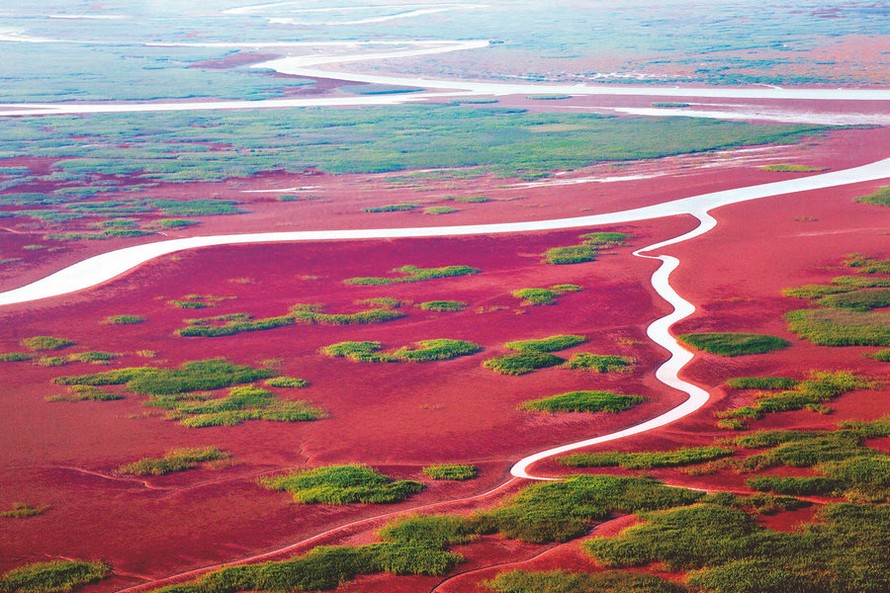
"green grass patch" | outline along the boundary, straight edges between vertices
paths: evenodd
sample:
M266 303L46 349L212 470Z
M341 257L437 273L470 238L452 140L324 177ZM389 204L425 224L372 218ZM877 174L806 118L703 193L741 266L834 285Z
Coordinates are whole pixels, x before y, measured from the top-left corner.
M167 451L162 457L152 458L145 458L135 462L119 466L115 471L117 474L140 476L159 475L185 471L198 468L200 464L230 458L231 454L214 446L187 448L177 448Z
M391 271L402 275L394 278L378 277L356 277L345 280L346 284L359 285L389 285L422 281L441 278L465 276L481 273L478 269L463 265L459 265L429 268L422 268L412 265L406 265Z
M837 372L812 372L809 379L798 382L793 389L782 391L770 391L756 395L756 401L751 405L727 410L716 414L718 418L738 420L742 422L762 418L765 414L809 408L820 412L824 404L839 396L852 391L869 387L869 383L849 372L839 371Z
M454 201L462 203L487 203L493 201L492 198L482 195L476 195L472 196L447 196L443 198L445 200Z
M9 571L0 576L0 593L67 593L88 584L100 581L110 574L111 568L106 564L99 562L89 562L73 560L55 560L47 562L31 563Z
M564 363L566 359L547 353L546 352L522 352L489 359L483 362L483 366L497 373L505 375L521 375L529 373L539 369L558 366Z
M890 259L881 259L860 254L856 253L850 255L843 261L844 265L853 268L858 272L866 274L890 274Z
M144 316L128 314L123 314L119 315L113 315L105 318L104 323L112 325L132 325L144 323L147 320Z
M611 571L591 573L576 573L559 570L540 572L514 570L498 574L494 579L481 582L483 586L500 593L683 593L687 590L682 586L651 575L619 571Z
M69 339L50 336L35 336L20 340L20 345L32 351L40 352L47 351L57 351L71 346L76 343Z
M600 373L617 372L623 372L629 370L636 361L631 357L612 355L605 355L589 353L576 353L570 358L566 364L567 367L574 369L592 370Z
M634 395L625 395L604 391L576 391L528 401L521 403L518 409L533 411L538 411L550 413L563 412L606 412L615 413L629 409L638 404L643 402L645 398Z
M790 347L790 342L778 337L760 334L732 333L689 333L678 336L681 341L697 349L722 356L730 357L765 353Z
M0 354L0 361L5 362L17 362L30 361L36 358L37 355L31 353L21 352L10 352Z
M185 427L200 428L218 426L235 426L248 421L297 422L318 420L327 416L325 410L303 401L282 400L271 392L249 385L242 385L231 388L227 396L210 399L205 394L193 394L185 396L163 396L153 398L148 404L170 410L167 417L180 421Z
M48 505L34 506L27 503L16 502L7 510L0 511L0 517L7 518L26 518L43 514L52 507Z
M87 385L71 385L68 387L69 393L65 395L58 395L45 398L47 402L58 402L63 401L67 402L90 401L111 401L125 399L122 395L103 390L93 386Z
M511 341L505 344L507 348L521 352L551 352L564 350L587 342L587 338L579 335L555 335L544 338L538 339Z
M439 338L419 341L411 345L402 347L395 350L384 352L382 344L378 342L343 342L331 345L322 349L322 353L334 357L346 357L358 362L397 362L401 361L416 362L424 362L450 360L459 357L471 355L481 351L481 346L472 342L461 340Z
M398 204L394 204L364 208L363 212L371 213L392 212L411 211L419 208L421 204L413 203L402 203Z
M170 218L166 219L159 219L154 221L153 225L163 229L173 229L184 228L199 225L200 221L178 218Z
M833 294L822 297L816 302L822 306L849 309L862 312L880 308L890 307L890 288L874 288L870 289L864 289L838 294Z
M120 354L100 351L87 351L68 355L68 359L73 362L84 362L94 364L104 364L120 357Z
M431 215L442 215L454 213L459 211L459 209L448 206L431 206L424 209L424 214Z
M307 304L298 304L291 307L290 314L297 323L336 325L358 325L382 323L405 317L407 314L388 308L374 308L350 314L333 314L323 313L323 306Z
M184 309L200 309L214 307L220 302L234 298L232 297L223 297L212 295L208 295L190 294L178 299L168 301L168 305Z
M857 202L881 206L890 206L890 186L885 186L870 194L856 198L855 201Z
M357 304L364 305L368 305L373 307L395 309L401 307L402 302L398 299L390 297L372 297L374 298L363 299L357 302Z
M890 362L890 348L884 348L868 355L869 357L882 362Z
M448 300L436 300L432 301L421 302L417 305L420 309L426 311L443 312L462 311L467 305L467 303L462 301Z
M782 295L788 297L802 299L818 299L830 295L849 292L854 289L852 286L842 285L809 284L798 287L782 289Z
M830 495L838 488L838 484L833 480L823 477L789 477L767 476L758 476L746 479L746 484L754 490L794 496Z
M286 388L303 388L308 386L309 382L306 380L301 378L286 376L280 376L274 377L265 380L264 384L271 387Z
M584 240L584 244L599 246L620 246L625 245L631 236L627 234L618 232L592 232L580 236Z
M764 377L738 377L727 380L727 385L735 389L777 390L786 390L795 388L799 383L799 381L788 377L781 377L768 376Z
M680 467L699 464L733 455L733 449L725 447L705 446L706 447L684 448L668 451L626 452L607 452L571 454L557 459L560 464L572 467L621 467L627 469L648 469L664 467Z
M862 312L845 309L804 309L788 312L786 316L790 331L818 345L831 346L890 346L890 313L879 311Z
M295 502L307 504L334 504L339 505L355 503L387 504L401 501L423 490L421 482L403 480L397 481L367 466L355 465L335 465L315 469L299 470L283 476L259 478L258 483L265 488L292 493Z
M478 472L474 466L462 464L437 464L423 467L421 471L427 476L435 480L455 480L459 481L468 480L476 477Z
M595 261L599 252L596 247L591 245L575 245L571 246L556 247L549 249L544 253L544 262L559 265L568 265Z
M512 296L522 300L521 305L525 306L544 305L550 305L555 303L557 297L568 292L577 292L584 289L579 286L571 284L561 284L552 286L548 288L526 288L514 290Z
M653 107L660 108L683 108L691 106L689 103L677 102L654 102L650 105Z
M765 171L776 172L817 172L824 171L825 167L816 167L807 165L788 163L783 164L773 164L761 166L760 169Z

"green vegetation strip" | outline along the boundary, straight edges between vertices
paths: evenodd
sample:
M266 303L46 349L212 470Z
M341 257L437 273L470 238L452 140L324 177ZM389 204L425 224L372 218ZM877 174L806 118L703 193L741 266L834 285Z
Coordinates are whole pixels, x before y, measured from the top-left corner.
M457 464L438 464L429 466L422 467L422 473L435 480L454 480L461 481L471 479L477 477L477 470L473 465Z
M579 286L571 284L561 284L552 286L548 288L526 288L514 290L512 296L522 300L521 304L525 306L546 305L550 305L555 303L557 297L568 292L576 292L584 289Z
M595 232L582 235L583 242L578 245L567 246L551 248L544 253L544 261L547 263L561 265L574 264L595 261L600 251L609 247L624 245L630 236L623 233L613 232Z
M760 354L787 348L791 344L786 340L774 336L759 334L733 333L689 333L678 336L680 340L693 347L714 354L731 357L745 355Z
M822 167L816 167L807 165L790 163L782 163L780 164L772 164L761 166L760 169L772 172L818 172L826 170Z
M114 472L125 475L143 476L152 475L162 475L194 469L200 464L230 458L231 454L213 446L193 448L177 448L167 451L162 457L154 458L145 458L135 462L123 465L117 468Z
M890 186L885 186L870 194L856 198L856 202L864 203L881 206L890 206Z
M392 351L382 352L383 347L380 342L342 342L322 348L322 353L334 357L345 357L358 362L420 362L443 361L474 354L482 350L481 346L472 342L461 340L438 338L439 339L421 340L411 345L402 347Z
M0 593L67 593L88 584L100 581L110 574L111 568L106 564L99 562L89 562L73 560L55 560L47 562L30 563L0 575Z
M624 356L612 355L603 355L588 353L577 353L570 358L566 366L572 369L576 369L593 370L600 373L617 372L623 372L628 370L636 362L633 358Z
M606 412L615 413L629 409L638 404L643 402L645 398L634 395L625 395L604 391L575 391L544 398L526 401L519 405L519 409L551 413L560 412Z
M346 284L359 285L390 285L423 281L440 278L455 277L478 274L481 270L464 265L457 265L433 268L422 268L412 265L406 265L391 271L402 275L394 278L380 277L356 277L345 280Z
M541 572L515 570L497 575L494 579L482 582L483 586L500 593L685 593L686 589L679 585L651 575L630 572L612 571L589 573L573 573L560 570Z
M558 463L571 467L621 467L627 469L647 469L663 467L676 467L699 464L729 456L733 454L733 449L726 447L705 446L693 448L683 448L671 451L635 452L608 452L571 454L557 459Z
M145 323L145 317L138 315L122 314L120 315L114 315L106 317L104 321L106 324L115 325L131 325Z
M483 362L483 366L499 374L508 375L521 375L529 373L539 369L558 366L564 363L566 359L547 353L530 351L507 355L486 360Z
M788 312L786 316L790 331L817 345L832 346L890 346L890 312L877 311L863 312L841 309L804 309Z
M386 504L398 502L421 491L423 486L420 482L404 480L396 481L367 466L353 465L336 465L307 470L299 470L283 476L259 478L259 485L269 489L291 492L295 502L307 504L319 503L340 505L354 503Z
M461 311L467 306L467 303L462 301L446 300L437 300L431 301L422 302L417 305L421 310L428 311L442 312Z
M551 352L564 350L581 344L587 341L586 337L578 335L555 335L544 338L525 340L512 341L505 344L507 348L521 352Z
M715 414L721 421L718 426L735 429L744 428L746 420L761 419L765 414L778 412L798 410L806 408L819 412L826 412L825 403L843 394L871 386L868 382L849 372L839 371L834 373L828 372L812 372L809 379L797 382L791 389L784 390L782 386L788 381L784 378L774 378L781 380L771 382L764 377L760 384L775 386L766 388L774 391L766 391L757 395L756 400L752 405L726 410Z
M32 351L42 352L43 351L56 351L66 348L75 344L75 342L69 339L50 336L35 336L20 340L20 345Z
M49 505L34 506L27 503L15 502L11 508L0 512L0 517L7 518L26 518L41 515L51 508Z

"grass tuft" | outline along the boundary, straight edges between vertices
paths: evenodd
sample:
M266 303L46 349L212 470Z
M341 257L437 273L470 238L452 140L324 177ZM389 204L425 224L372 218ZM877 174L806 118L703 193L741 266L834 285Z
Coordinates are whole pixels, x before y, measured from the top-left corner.
M730 357L765 353L786 348L791 345L788 341L774 336L759 334L733 333L691 333L678 336L680 340L697 349L722 356Z
M477 470L473 465L450 464L439 464L423 467L421 471L429 477L435 480L454 480L461 481L471 479L477 476Z
M418 481L396 481L367 466L357 465L336 465L306 470L299 470L283 476L260 478L258 483L268 489L291 492L295 502L310 504L316 503L341 505L355 503L388 504L398 502L423 490L423 485Z
M644 401L644 397L633 395L623 395L605 391L576 391L528 401L521 403L518 409L551 413L560 412L606 412L615 413L629 409Z
M30 563L0 575L0 593L67 593L82 586L102 580L111 573L111 568L106 564L99 562L90 562L71 560L55 560L47 562Z

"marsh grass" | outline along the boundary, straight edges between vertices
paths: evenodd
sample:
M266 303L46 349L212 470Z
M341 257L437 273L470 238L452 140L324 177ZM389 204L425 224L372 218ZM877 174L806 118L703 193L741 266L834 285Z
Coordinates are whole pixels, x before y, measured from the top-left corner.
M582 352L573 355L566 364L567 368L590 370L600 373L617 372L626 372L637 362L632 357L613 355L605 355Z
M606 412L615 413L629 409L638 404L643 402L645 398L634 395L624 395L598 390L596 391L576 391L533 400L526 401L519 405L520 410L538 411L548 413L567 412Z
M478 274L481 270L465 265L458 265L429 268L422 268L412 265L406 265L391 271L401 275L396 277L357 277L346 279L345 283L353 285L390 285L423 281L441 278L455 277Z
M507 348L521 352L551 352L564 350L581 344L587 342L587 337L579 335L555 335L544 338L536 339L511 341L505 344Z
M231 454L214 446L187 448L177 448L167 451L162 457L152 458L144 458L137 461L119 466L114 473L133 476L163 475L195 469L201 464L230 458Z
M67 593L85 585L102 580L111 573L111 568L106 564L99 562L89 562L73 560L52 560L52 561L27 564L7 572L0 576L0 593Z
M15 502L10 509L0 511L0 517L7 518L26 518L41 515L51 508L49 505L41 505L36 507L27 503Z
M332 504L339 505L355 503L388 504L398 502L422 490L423 486L420 482L404 480L397 481L367 466L357 465L335 465L312 469L300 470L281 476L259 478L258 483L265 488L292 493L295 502L306 504Z
M421 471L427 476L435 480L454 480L461 481L471 479L477 476L477 470L473 465L459 464L438 464L423 467Z
M684 448L668 451L579 453L557 458L558 463L571 467L621 467L627 469L649 469L663 467L680 467L699 464L733 455L733 449L726 447L704 446L706 447Z
M722 356L732 357L746 355L761 354L790 347L790 342L778 337L760 334L734 333L689 333L678 336L680 340L697 349Z

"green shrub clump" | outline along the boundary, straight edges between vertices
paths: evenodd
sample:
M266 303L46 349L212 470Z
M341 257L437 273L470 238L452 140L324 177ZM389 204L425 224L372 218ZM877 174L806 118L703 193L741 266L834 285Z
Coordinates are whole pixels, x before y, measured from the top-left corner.
M790 330L817 345L834 346L890 346L890 313L881 311L862 312L845 309L804 309L788 312L786 316Z
M400 348L391 354L395 359L413 362L419 362L449 360L459 357L471 355L483 350L480 345L467 341L441 338L439 339L421 340L412 345Z
M717 418L741 420L760 419L764 414L810 408L820 411L825 403L843 394L854 390L868 387L869 383L849 372L841 371L833 373L825 372L813 372L809 379L795 383L794 389L761 394L752 405L731 409L717 413Z
M528 401L521 403L519 409L551 413L558 412L598 412L602 411L615 413L629 409L644 401L644 397L633 395L625 395L604 391L576 391Z
M786 348L791 345L788 341L774 336L758 334L734 333L691 333L678 336L680 340L695 348L714 354L731 357L745 355L760 354Z
M416 282L440 278L455 277L478 274L481 270L464 265L457 265L434 268L422 268L412 265L406 265L391 271L402 275L394 278L378 277L356 277L345 280L346 284L359 285L389 285Z
M271 387L288 388L303 388L308 386L309 382L301 378L284 376L280 376L278 377L273 377L265 380L264 384Z
M735 389L779 390L786 390L795 388L800 383L797 380L785 377L738 377L727 380L727 385Z
M33 336L35 337L25 338L19 342L22 346L32 351L42 352L43 351L56 351L66 348L75 344L75 342L69 339L50 336Z
M614 246L624 245L629 236L623 233L615 232L595 232L582 235L583 242L577 245L558 247L547 250L544 255L544 262L559 265L574 264L595 261L601 250Z
M890 348L885 348L873 353L868 356L874 359L883 362L890 362Z
M507 375L523 375L534 371L538 369L559 366L566 361L562 358L548 353L540 352L519 352L521 353L512 354L485 360L483 366L497 373Z
M576 292L584 289L579 286L571 284L562 284L552 286L548 288L525 288L512 291L512 296L522 300L521 304L525 306L548 305L554 304L557 297L568 292Z
M292 401L282 400L270 392L250 385L241 385L231 389L227 396L209 400L205 395L198 394L176 397L155 397L148 404L170 410L169 418L179 420L182 425L194 428L217 426L234 426L247 421L258 420L281 422L296 422L317 420L327 416L325 410L303 401Z
M105 323L112 325L131 325L144 323L146 321L145 317L138 315L123 314L119 315L113 315L105 318Z
M890 206L890 186L885 186L880 188L876 191L870 194L856 198L856 202L864 203L881 206Z
M36 507L30 504L18 502L12 504L12 508L0 512L0 517L7 518L24 518L41 515L51 508L49 505L43 505Z
M568 367L574 369L594 370L600 373L617 372L627 371L636 361L631 357L612 355L603 355L588 353L577 353L570 358L566 365Z
M162 475L194 469L200 464L229 458L231 454L213 446L193 448L178 448L167 451L162 457L154 458L145 458L135 462L123 465L117 468L114 472L125 475L143 476L152 475Z
M396 481L367 466L355 465L335 465L307 470L299 470L283 476L260 478L259 485L269 489L291 492L295 502L307 504L319 503L340 505L355 503L385 504L398 502L423 490L423 485L419 482L406 480Z
M84 585L100 581L110 574L111 568L106 564L99 562L89 562L73 560L55 560L47 562L31 563L9 571L0 576L0 593L67 593Z
M582 453L567 455L556 460L561 464L573 467L622 467L626 469L647 469L663 467L679 467L698 464L733 455L733 449L726 447L705 446L693 448L683 448L670 451Z
M422 472L429 477L436 480L456 480L461 481L471 479L477 477L477 471L475 467L471 465L451 464L438 464L429 466L422 467Z
M521 570L499 573L495 578L481 583L486 587L500 593L685 593L686 589L679 585L652 575L620 571L611 571L592 573L575 573L558 570L542 572L528 572Z
M505 346L510 349L522 352L552 352L567 349L581 344L587 341L586 337L578 335L555 335L539 339L521 340L508 342Z
M452 311L462 311L467 306L466 302L450 300L437 300L433 301L429 301L420 303L416 306L425 311L445 312Z

